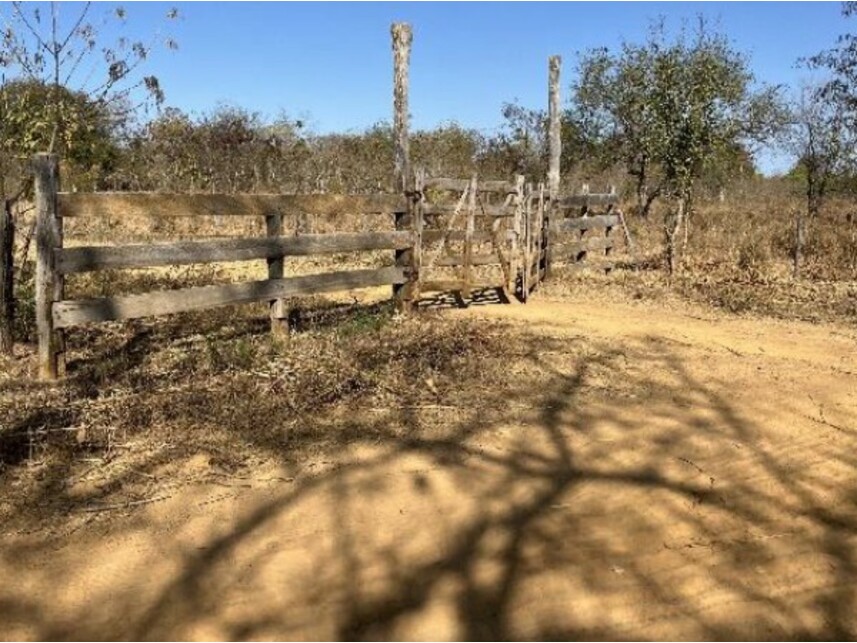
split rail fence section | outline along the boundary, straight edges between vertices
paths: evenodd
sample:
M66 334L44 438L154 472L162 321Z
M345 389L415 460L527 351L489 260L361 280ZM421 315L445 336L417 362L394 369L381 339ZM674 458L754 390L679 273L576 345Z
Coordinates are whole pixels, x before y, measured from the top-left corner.
M417 253L414 271L418 276L415 285L419 292L454 291L467 298L473 289L495 288L526 301L528 296L548 274L551 265L566 265L575 270L591 269L609 271L613 266L611 256L618 243L613 231L623 223L616 193L594 194L584 193L551 199L545 185L525 184L524 176L518 176L514 182L477 179L427 178L418 171L414 180L416 200L413 207Z
M468 298L475 289L493 288L524 301L548 274L551 263L583 264L594 251L609 255L613 247L612 231L620 217L610 212L616 203L615 195L581 195L550 200L544 185L527 185L521 175L514 181L430 178L417 171L410 195L303 195L107 193L60 193L57 156L39 154L34 160L37 221L36 305L41 377L51 380L64 374L65 329L83 324L123 320L245 303L269 302L273 333L288 333L288 309L284 300L291 297L390 285L398 308L407 310L422 293L444 291ZM63 220L70 217L118 216L133 218L137 216L237 216L264 217L267 236L133 245L63 247ZM77 300L65 297L65 278L75 273L265 259L269 276L265 280ZM287 257L394 250L393 266L286 277L283 263ZM284 235L284 217L329 216L338 214L387 216L389 230L379 221L374 231ZM589 216L591 205L608 204L608 214Z
M581 195L561 196L550 204L550 222L548 226L548 262L552 265L565 265L574 270L584 270L588 269L610 271L614 266L612 255L619 245L614 230L624 226L623 215L618 209L618 195L613 191L602 194L590 194L585 190Z
M58 157L41 154L34 160L37 220L36 307L41 378L53 379L64 374L65 350L64 329L81 324L123 320L244 303L269 302L273 333L287 332L288 312L283 299L290 297L388 285L399 289L401 306L406 304L408 290L400 288L412 278L409 257L414 251L414 233L409 229L348 233L283 235L283 217L293 213L324 215L340 213L391 215L390 221L409 209L406 198L395 195L344 196L340 195L188 195L141 193L58 193ZM63 220L68 217L109 215L117 212L130 217L140 214L170 216L264 216L267 235L263 237L116 246L63 247ZM65 276L92 271L254 260L266 260L269 279L81 300L68 300L65 296ZM395 266L284 277L285 257L361 252L393 249L397 255Z

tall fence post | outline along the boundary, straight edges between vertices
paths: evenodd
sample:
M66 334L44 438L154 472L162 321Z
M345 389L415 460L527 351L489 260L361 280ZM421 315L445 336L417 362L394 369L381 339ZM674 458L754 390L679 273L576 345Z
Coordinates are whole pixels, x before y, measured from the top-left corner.
M65 349L63 331L54 328L53 311L54 302L62 300L64 295L64 279L57 269L55 252L63 246L62 221L57 212L57 195L59 187L59 161L57 156L52 154L38 154L33 158L36 222L36 289L35 298L39 356L39 373L41 379L52 380L65 375Z
M561 56L556 55L549 57L549 129L548 133L549 147L548 190L550 199L556 199L559 193L560 181L561 153L561 124L560 101L560 84Z
M556 55L549 57L548 100L549 123L548 130L549 156L548 179L548 195L551 208L559 196L561 160L561 123L560 100L560 86L561 56ZM550 239L546 239L548 246L545 267L545 277L549 276L551 269ZM546 227L550 231L552 223L550 213L547 213Z
M0 354L12 354L14 341L13 333L15 312L14 301L14 224L9 205L6 201L4 194L2 198L0 213Z
M406 197L409 203L407 211L395 213L395 226L397 230L412 230L414 226L412 190L408 189L412 181L409 153L409 108L408 103L410 54L412 41L412 29L408 23L394 23L391 28L392 43L394 60L394 92L393 96L394 118L394 135L395 155L394 184L395 190ZM397 309L404 312L410 309L416 289L413 284L413 279L418 277L414 268L414 249L410 248L395 251L395 265L404 267L408 276L408 283L393 286L393 295Z
M271 302L270 307L271 333L277 340L289 339L289 312L285 299L276 299ZM267 236L273 238L281 237L283 231L283 218L281 213L265 215ZM267 260L268 266L268 279L284 279L284 255L280 255Z

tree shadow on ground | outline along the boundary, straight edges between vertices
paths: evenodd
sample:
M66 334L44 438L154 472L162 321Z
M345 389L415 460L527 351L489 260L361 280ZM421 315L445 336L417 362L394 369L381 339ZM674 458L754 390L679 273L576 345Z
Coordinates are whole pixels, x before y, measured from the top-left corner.
M470 296L465 298L460 292L438 292L425 295L416 302L416 309L421 310L441 310L455 308L467 308L473 306L507 304L511 302L502 288L478 288L473 290Z
M507 385L482 391L480 403L437 420L423 398L401 398L395 406L339 419L344 428L323 449L334 464L260 500L181 555L179 572L159 580L155 594L141 598L135 587L109 588L109 596L93 597L101 612L49 620L37 601L22 594L0 601L0 613L17 622L34 622L39 639L163 639L212 635L226 639L307 637L358 640L412 638L424 635L465 640L678 638L821 639L856 637L857 574L857 435L847 427L828 440L777 424L798 414L782 401L766 424L767 403L734 400L734 384L708 381L669 343L653 337L620 348L588 341L571 350L571 339L519 338L523 367L510 375ZM247 431L232 436L285 466L293 466L295 444L272 432ZM43 544L6 551L5 567L26 564ZM141 513L128 523L129 532L160 528ZM318 523L317 532L305 525L308 516ZM836 476L823 470L836 461Z

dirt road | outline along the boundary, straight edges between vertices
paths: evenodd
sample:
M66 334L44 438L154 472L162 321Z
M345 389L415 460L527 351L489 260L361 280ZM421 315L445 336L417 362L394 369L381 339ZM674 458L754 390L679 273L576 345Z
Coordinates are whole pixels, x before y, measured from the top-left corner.
M270 463L243 475L170 486L152 503L118 510L112 520L82 520L74 531L52 539L37 533L5 533L0 539L0 638L287 639L366 639L857 638L857 332L842 327L733 318L708 312L635 305L535 300L526 305L482 306L446 314L506 319L530 342L518 361L509 364L509 390L480 408L455 409L439 404L412 409L412 427L441 427L357 443L349 452L287 470ZM185 481L213 466L201 457L182 466Z

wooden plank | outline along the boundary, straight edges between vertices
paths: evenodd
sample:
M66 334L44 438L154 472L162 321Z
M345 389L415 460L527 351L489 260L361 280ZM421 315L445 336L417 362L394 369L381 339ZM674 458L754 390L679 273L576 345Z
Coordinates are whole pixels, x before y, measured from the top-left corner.
M436 243L447 239L453 242L461 242L465 240L467 231L461 230L431 229L424 229L422 233L422 238L424 243ZM474 231L472 235L472 241L475 243L483 243L490 242L494 239L492 233L487 231Z
M414 173L414 198L412 202L413 230L413 244L409 280L412 301L417 301L420 296L420 284L422 268L422 251L423 247L422 236L424 225L424 184L426 173L424 169L420 168Z
M63 246L62 221L57 215L57 193L59 185L59 160L57 155L37 154L33 160L36 220L36 289L35 298L39 359L39 373L41 379L52 380L64 374L64 338L54 323L52 312L53 303L63 298L63 278L56 269L55 250Z
M392 214L407 209L407 201L403 196L388 194L354 195L258 194L176 194L141 192L98 192L94 193L60 193L58 199L58 209L60 217L105 217L124 218L138 216L264 216L276 213L284 214L305 213L321 216L334 216L350 214Z
M473 234L475 231L475 215L477 206L478 188L478 179L475 174L471 179L468 195L468 205L465 235L464 258L463 270L465 286L462 292L462 296L469 297L471 293L470 285L473 279L472 269L473 261Z
M619 224L619 217L615 215L595 215L597 216L566 219L557 221L555 230L565 232L579 230L584 230L613 227Z
M532 185L525 185L524 199L523 204L523 244L522 291L522 299L525 304L528 299L530 290L531 262L531 258L533 253L532 246L533 210L533 204L529 194L532 190Z
M601 261L583 261L566 264L563 269L573 273L592 272L609 272L614 269L615 265L613 262L600 260Z
M242 261L260 259L273 259L284 256L300 256L378 250L403 249L410 247L413 242L412 233L405 231L319 234L287 237L260 237L222 240L119 246L90 246L60 249L56 251L58 270L63 274L122 268L137 268L198 263Z
M555 233L551 233L552 245L552 250L558 261L563 254L576 253L587 251L607 250L614 247L614 240L608 237L589 237L575 241L569 240L569 236Z
M406 282L405 271L396 266L377 269L357 270L224 285L216 285L87 300L60 301L53 304L53 322L57 329L87 323L123 320L202 309L218 306L269 301L280 298L402 283Z
M448 255L439 257L435 260L434 265L438 267L447 267L464 266L467 258L463 255ZM499 265L501 261L497 254L491 254L471 255L471 266Z
M482 180L479 184L479 192L492 193L510 194L514 193L516 188L514 182L505 180Z
M540 259L539 268L536 272L536 284L540 283L542 280L550 275L550 267L552 256L552 251L547 234L550 229L551 221L544 184L540 182L539 187L538 210L538 252Z
M425 179L425 188L430 189L456 191L462 192L468 188L470 184L470 179L461 179L451 178L436 177ZM478 187L478 192L509 194L515 192L515 183L503 180L488 180L486 181L480 181Z
M468 188L469 184L469 179L460 179L437 177L431 177L425 179L425 190L446 190L462 192Z
M502 205L480 204L476 206L475 216L480 217L492 217L496 218L507 217L511 218L515 216L515 212L514 208ZM424 210L424 214L431 215L449 215L454 213L457 206L453 204L426 204Z
M562 197L554 201L553 206L561 208L580 208L588 206L601 206L617 204L620 201L618 195L614 193L606 194L584 194Z

